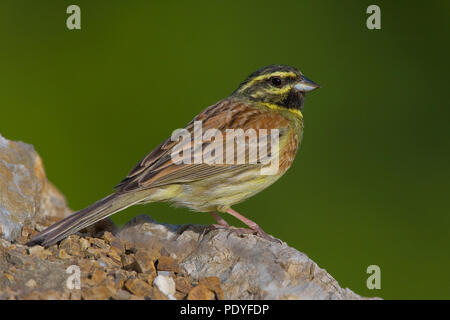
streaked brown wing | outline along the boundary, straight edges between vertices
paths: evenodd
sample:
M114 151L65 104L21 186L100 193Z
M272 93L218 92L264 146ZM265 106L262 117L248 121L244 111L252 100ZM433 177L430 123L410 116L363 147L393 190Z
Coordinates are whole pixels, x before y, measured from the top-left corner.
M172 160L171 153L178 141L173 141L169 138L151 152L143 159L139 163L129 174L115 189L123 191L131 191L140 188L150 188L163 185L178 183L186 183L203 179L225 172L229 172L242 169L251 166L259 166L262 164L208 164L204 163L200 164L175 164ZM250 128L257 130L260 129L280 129L280 135L284 134L282 128L286 129L289 123L287 119L269 110L264 110L252 107L242 102L230 99L225 99L207 108L193 119L185 128L193 135L194 128L194 121L202 121L202 126L203 132L212 128L219 130L224 138L226 129L242 129L245 131ZM204 149L209 142L204 142L203 147ZM248 145L243 149L248 153ZM190 147L193 154L193 142ZM267 140L270 140L270 132ZM234 158L238 157L237 153Z

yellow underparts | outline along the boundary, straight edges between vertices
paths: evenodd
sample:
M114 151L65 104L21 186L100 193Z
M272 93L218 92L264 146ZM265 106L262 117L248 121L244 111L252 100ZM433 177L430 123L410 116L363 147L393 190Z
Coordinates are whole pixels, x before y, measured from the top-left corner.
M296 109L292 109L283 107L275 104L264 102L261 103L261 104L273 110L280 111L286 111L294 114L300 118L301 119L303 119L303 116L300 110Z

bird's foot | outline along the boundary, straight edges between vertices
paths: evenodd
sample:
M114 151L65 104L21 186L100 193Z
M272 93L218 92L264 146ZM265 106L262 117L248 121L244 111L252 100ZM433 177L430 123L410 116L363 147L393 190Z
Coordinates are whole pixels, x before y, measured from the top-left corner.
M221 229L225 229L229 230L228 237L232 233L234 233L241 237L245 235L251 234L256 235L264 239L281 244L282 241L269 235L262 230L256 223L244 217L229 207L226 211L237 218L242 221L250 227L248 228L241 228L231 227L224 219L220 217L220 215L215 212L209 212L216 220L219 224L213 224L209 226L205 229L205 234L213 230Z
M228 229L229 227L230 226L225 226L218 224L210 224L212 225L208 225L205 229L205 233L207 233L215 230L224 229Z
M255 235L267 240L277 243L281 244L283 242L282 241L269 235L262 230L256 230L248 228L241 228L229 226L225 226L217 224L210 224L212 225L208 225L205 229L205 234L215 230L227 230L228 232L228 237L233 233L240 237L244 237L246 235Z
M239 228L235 227L231 227L227 229L231 232L228 234L234 233L241 237L245 235L249 235L249 234L258 236L258 237L280 244L282 243L282 241L266 233L261 229Z

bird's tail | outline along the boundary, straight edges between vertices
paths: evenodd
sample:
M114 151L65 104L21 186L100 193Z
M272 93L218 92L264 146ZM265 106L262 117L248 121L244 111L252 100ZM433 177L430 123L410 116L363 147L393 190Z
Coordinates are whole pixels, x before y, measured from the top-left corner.
M31 246L38 244L47 247L52 245L70 235L99 221L109 216L134 204L139 201L134 201L132 195L124 193L114 193L96 202L90 206L74 213L49 227L32 238L26 245Z

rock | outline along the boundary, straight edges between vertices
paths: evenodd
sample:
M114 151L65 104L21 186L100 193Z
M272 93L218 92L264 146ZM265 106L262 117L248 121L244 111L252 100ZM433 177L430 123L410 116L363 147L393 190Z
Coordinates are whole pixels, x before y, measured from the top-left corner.
M281 244L274 243L255 236L247 236L246 241L234 234L229 235L225 232L213 231L204 236L195 252L182 262L181 267L192 277L198 279L205 276L216 276L221 280L226 299L351 299L359 297L349 290L343 290L333 278L305 255L292 248L288 247L285 243Z
M140 270L135 258L134 259L134 255L128 255L124 254L123 256L122 254L121 261L123 266L125 270L135 270L136 272Z
M95 286L93 287L87 287L82 289L82 291L81 295L84 300L96 300L100 299L105 300L113 296L113 294L107 287L103 286Z
M121 267L120 261L116 261L116 260L110 258L107 253L102 253L98 259L99 265L104 268L105 268L108 270L113 269L115 270Z
M59 244L60 251L62 250L68 255L76 256L81 254L81 246L80 237L77 235L72 235L67 238L61 241L60 246Z
M118 290L119 289L124 288L125 281L127 280L128 276L127 272L124 271L126 270L121 269L116 271L115 271L112 285Z
M110 246L102 239L89 237L88 239L90 242L92 247L102 249L106 249L108 252L110 248Z
M253 235L246 235L242 237L221 228L206 233L205 226L180 226L157 223L147 216L139 216L133 219L118 232L117 236L141 247L164 247L176 259L180 260L179 271L196 281L203 280L202 285L220 298L229 299L362 299L350 290L341 288L335 279L311 260L304 254L290 247L286 243L278 244ZM217 277L220 281L220 291L218 286L214 287L212 282L204 279L208 277ZM160 260L164 261L164 269L167 261L174 262L161 256L158 261L157 269L159 270ZM197 290L209 297L202 288Z
M63 261L58 260L54 261L49 261L48 256L39 254L29 254L27 250L22 250L14 244L7 244L3 243L4 247L0 250L0 270L8 270L7 273L0 274L0 299L30 299L44 297L54 298L56 293L59 299L68 298L69 291L66 290L66 284L67 275L65 271L67 264Z
M60 249L59 248L57 257L60 259L70 259L71 257L71 256L67 254L67 253L64 249Z
M187 225L183 226L156 223L149 217L145 215L141 215L132 219L116 233L116 236L121 239L131 248L145 248L145 250L153 252L154 255L161 255L161 252L166 252L172 257L180 261L196 248L205 228L204 226Z
M113 297L114 299L119 300L129 300L131 296L131 295L128 291L122 290L118 290Z
M21 231L24 226L28 224L33 226L37 223L42 223L46 220L55 221L67 216L70 212L67 206L64 196L47 180L41 159L32 146L21 142L8 141L0 135L0 237L9 241L14 241L21 235Z
M121 257L119 253L113 248L111 248L111 250L107 253L108 257L112 259L112 261L116 264L121 264Z
M159 274L155 279L154 281L154 285L158 288L160 292L167 296L167 297L172 300L176 300L174 296L176 291L175 287L175 283L173 279L170 276L166 275Z
M176 273L180 272L179 271L179 266L178 262L174 258L166 256L162 256L158 259L157 264L157 269L160 271L172 271Z
M214 300L215 296L214 292L209 289L205 286L205 285L201 284L192 289L189 293L187 299L190 300Z
M150 275L156 276L156 272L154 262L154 257L148 252L144 250L138 250L134 256L134 260L137 266L138 270L138 272L152 274Z
M178 277L174 280L175 282L176 290L185 295L187 295L190 291L192 288L192 286L189 280L185 277Z
M83 283L88 285L92 287L97 286L101 283L106 279L107 275L105 271L99 268L100 269L95 269L89 274L87 278L83 279Z
M50 251L42 247L42 246L37 245L35 246L28 249L28 250L31 255L39 257L41 259L45 259L52 254Z
M36 281L33 279L28 280L25 284L27 287L31 288L35 288L37 285Z
M125 283L125 288L131 292L129 293L131 293L137 296L143 296L143 297L152 295L152 288L149 284L144 281L137 278L131 278L133 279L128 279Z
M153 274L139 273L138 272L137 276L139 279L144 281L151 285L152 285L155 278L155 276Z
M222 290L221 288L220 279L217 277L206 277L200 279L199 283L203 285L215 293L216 297L218 300L222 300L224 299L224 295Z
M364 299L348 289L341 288L335 279L304 254L284 243L274 243L253 235L239 236L224 229L211 230L204 226L194 225L174 225L158 223L144 215L135 218L118 230L109 220L71 236L48 248L39 246L29 247L23 245L37 232L69 213L64 198L46 178L40 158L31 146L18 142L12 142L0 137L0 299L119 299L130 300L155 299Z
M150 297L149 298L153 300L169 300L169 297L159 290L158 287L154 286L152 289L152 293Z

